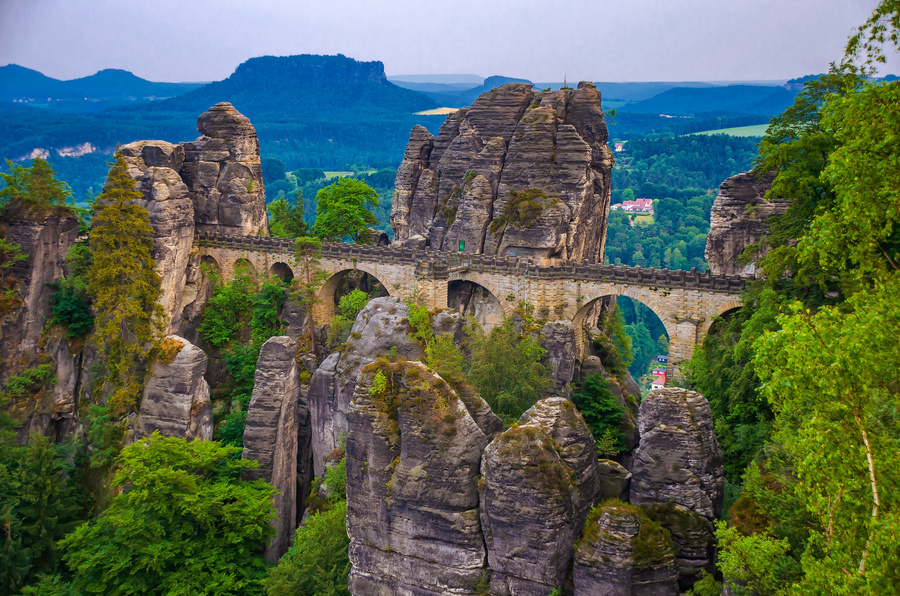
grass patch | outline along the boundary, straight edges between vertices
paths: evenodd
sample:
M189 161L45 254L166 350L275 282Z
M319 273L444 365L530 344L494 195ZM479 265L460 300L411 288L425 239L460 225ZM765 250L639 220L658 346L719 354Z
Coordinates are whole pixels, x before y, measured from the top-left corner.
M691 133L685 136L706 135L716 135L721 134L738 137L760 137L764 136L768 127L768 124L755 125L720 129Z

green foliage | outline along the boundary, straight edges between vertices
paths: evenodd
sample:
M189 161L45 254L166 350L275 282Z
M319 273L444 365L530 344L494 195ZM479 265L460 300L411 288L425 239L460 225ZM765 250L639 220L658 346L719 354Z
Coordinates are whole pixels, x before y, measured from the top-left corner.
M786 577L785 571L791 567L788 555L789 546L787 540L777 540L765 534L757 534L750 536L743 536L735 528L728 528L724 522L718 521L716 525L716 536L719 548L719 558L717 563L724 576L730 580L729 587L736 596L770 596L781 593L789 585L790 577Z
M33 434L28 444L21 446L15 444L11 437L0 437L0 477L4 478L0 486L0 592L12 594L37 581L40 574L58 572L60 567L57 541L75 526L78 510L72 489L65 480L70 470L59 448L42 436Z
M545 352L535 335L517 330L511 319L507 318L503 324L486 333L473 321L467 327L467 339L470 356L466 373L468 381L488 403L493 411L508 425L513 423L529 408L539 400L552 383L547 366L540 361ZM530 319L525 321L525 328L529 323Z
M720 596L723 586L722 582L718 581L711 575L703 571L702 574L702 578L694 584L690 590L686 594L686 596Z
M520 228L528 227L536 221L545 208L554 206L559 203L558 199L548 197L540 188L530 188L522 191L510 191L510 196L504 205L502 214L492 220L490 228L491 233L496 233L508 225Z
M339 299L338 312L331 321L329 329L329 345L333 348L345 342L348 338L352 327L358 314L368 303L370 299L369 295L358 289L354 289L350 293L343 296Z
M143 196L134 190L134 182L127 172L127 165L121 154L117 152L104 191L95 201L90 238L93 260L88 271L88 287L97 315L91 341L103 357L104 381L110 391L109 403L134 406L139 402L143 384L142 371L151 352L160 338L164 315L159 300L163 292L152 255L154 233L147 210L138 203Z
M347 505L345 500L332 507L319 513L312 514L306 521L305 525L297 529L293 545L281 559L276 567L270 570L264 583L268 596L349 596L347 577L351 567L348 556L349 539L346 530Z
M607 457L615 456L625 449L625 435L620 431L620 426L625 414L625 409L618 401L615 396L608 388L608 382L602 374L597 373L589 376L581 383L577 385L570 399L581 413L587 425L598 444L602 443Z
M295 238L309 235L309 228L305 220L304 207L302 192L298 190L289 196L285 195L271 202L268 207L269 213L269 225L270 235L274 237Z
M342 178L333 184L319 191L316 196L316 220L311 231L313 235L324 240L339 241L348 238L354 242L368 239L368 226L376 224L377 220L369 209L378 207L378 195L376 191L364 183L353 178Z
M609 372L616 376L625 376L628 372L628 368L633 359L632 346L632 340L626 328L621 310L617 307L604 310L597 325L601 333L592 339L598 355Z
M73 194L67 184L55 178L56 173L48 162L40 158L34 158L31 167L25 167L7 159L6 162L9 173L0 173L0 177L6 185L0 191L0 205L7 210L7 215L41 218L51 213L62 215L70 215L71 211L67 203Z
M254 283L250 275L237 275L232 281L216 284L212 295L204 307L198 331L202 339L209 344L217 348L224 348L240 338L241 332L248 328L252 311Z
M896 0L882 0L869 18L848 41L845 51L844 65L863 58L861 71L870 73L874 72L876 65L887 63L882 46L889 44L900 49L900 2Z
M119 418L111 407L93 404L89 408L87 419L87 436L91 449L89 453L89 465L93 468L107 468L111 467L121 448L121 444L125 433L124 422Z
M88 280L87 275L93 261L93 254L88 244L79 242L69 249L66 260L67 266L72 270L72 274L49 284L51 290L50 303L53 318L49 321L51 325L61 325L66 327L68 339L83 338L93 328L94 316L91 311L92 300L88 290Z
M33 394L45 387L52 387L57 381L53 364L48 363L24 370L20 374L11 376L6 381L3 386L2 395L5 400L13 399L17 400Z
M114 486L129 488L116 496L101 516L79 527L60 542L76 588L86 593L117 595L130 594L255 593L267 567L259 554L273 533L270 521L276 516L271 503L275 490L261 480L246 482L239 479L243 470L255 466L255 462L239 458L241 449L212 442L165 438L155 433L151 437L124 448L121 453Z

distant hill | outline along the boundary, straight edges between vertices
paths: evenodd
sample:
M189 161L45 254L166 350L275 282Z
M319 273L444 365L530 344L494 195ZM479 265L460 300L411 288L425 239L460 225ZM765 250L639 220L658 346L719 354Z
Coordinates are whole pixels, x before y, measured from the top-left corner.
M649 99L629 104L619 108L619 112L679 115L718 114L778 114L793 102L795 93L782 87L743 85L730 85L719 87L695 88L678 87L661 93Z
M125 70L107 69L90 76L71 80L60 80L49 77L37 71L13 64L0 67L0 102L9 102L57 111L82 112L100 111L110 106L140 103L177 96L200 87L202 83L162 83L145 80Z
M399 84L411 89L419 90L443 107L461 108L471 105L479 95L507 83L524 83L533 84L529 80L496 75L484 79L481 85L474 85L468 88L460 88L455 84L421 81L411 82L398 81Z
M268 56L251 59L239 65L233 74L225 80L211 83L180 96L148 105L111 109L109 113L141 113L172 116L196 116L218 102L228 101L255 123L266 121L332 121L336 119L357 122L368 118L389 119L403 119L412 113L437 107L436 102L423 94L400 87L388 81L381 62L361 62L342 56L297 55L285 57Z

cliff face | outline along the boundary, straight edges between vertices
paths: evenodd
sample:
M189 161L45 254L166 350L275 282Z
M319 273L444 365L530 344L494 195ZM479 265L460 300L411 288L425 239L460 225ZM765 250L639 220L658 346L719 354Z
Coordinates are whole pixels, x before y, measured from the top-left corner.
M771 172L760 180L753 172L746 172L729 178L722 183L711 211L711 222L705 252L705 257L714 275L758 275L756 263L767 251L763 248L749 264L741 265L736 262L747 246L758 243L769 231L769 219L784 214L789 204L787 200L770 202L764 198L772 183L775 173Z
M404 159L398 171L391 220L396 242L425 243L438 250L457 251L464 242L464 252L602 261L609 202L613 156L606 143L608 135L599 92L591 83L581 82L577 89L539 92L522 83L506 84L482 95L470 106L448 116L436 139L420 125L412 130Z

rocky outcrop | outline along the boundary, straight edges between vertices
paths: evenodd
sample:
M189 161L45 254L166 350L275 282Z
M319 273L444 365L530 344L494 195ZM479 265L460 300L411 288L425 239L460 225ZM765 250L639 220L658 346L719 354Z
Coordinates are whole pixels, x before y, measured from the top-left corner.
M50 215L35 221L28 219L14 219L5 223L5 240L20 247L26 258L12 265L8 273L11 283L15 284L21 299L9 304L11 310L4 313L0 336L0 360L3 364L0 374L1 382L16 371L15 363L26 364L33 360L40 349L41 336L46 320L51 317L50 302L51 289L48 284L64 276L65 258L69 249L75 244L78 234L78 221L73 217L61 217Z
M422 595L471 594L482 573L486 554L478 514L478 480L480 455L488 440L456 394L444 380L419 362L380 360L363 368L350 405L347 441L347 472L349 556L353 565L348 582L353 594L385 594Z
M211 440L213 431L213 418L208 385L204 377L208 361L207 355L200 349L181 337L172 335L165 338L161 346L162 356L153 363L150 377L146 382L138 416L134 426L135 438L147 437L156 431L165 436L192 439Z
M511 83L482 94L471 106L450 114L435 138L420 125L414 128L395 182L397 193L392 206L391 221L396 242L428 244L431 248L458 252L462 242L467 253L602 261L610 194L610 176L614 157L606 144L608 134L598 90L590 83L582 82L577 89L537 92L529 84Z
M607 459L599 459L598 466L600 478L600 487L596 500L600 502L611 499L617 499L627 503L632 475L624 466L615 461Z
M274 486L279 492L273 499L278 518L272 522L277 532L263 554L268 561L276 562L289 548L298 517L304 490L310 479L298 478L298 462L310 454L298 452L306 437L299 437L300 426L306 426L309 415L308 409L302 399L298 366L296 361L297 343L288 336L272 337L263 344L257 364L253 393L248 407L244 437L244 458L258 460L259 466L244 473L244 477L249 480L262 479Z
M153 255L161 282L162 294L161 302L168 322L168 332L174 333L180 330L183 296L194 233L194 208L187 186L178 173L184 161L184 147L163 141L138 141L119 148L127 163L129 174L136 180L135 186L143 195L142 206L148 210L151 224L155 231Z
M337 446L339 438L347 433L347 414L360 370L380 356L386 356L391 353L409 360L417 360L423 357L422 347L409 337L408 308L405 302L396 298L383 297L371 300L358 315L351 330L350 337L341 351L330 354L316 370L311 381L308 399L311 417L313 462L316 477L324 472L324 458ZM466 390L461 397L482 429L491 436L502 428L502 424L480 397ZM436 335L449 334L455 338L461 337L463 321L458 312L447 310L436 313L432 318L432 330Z
M564 394L569 388L575 373L576 354L575 333L571 321L549 321L541 328L540 339L541 346L547 351L542 360L544 364L550 367L550 376L554 383L551 392L555 395Z
M760 246L748 264L738 264L738 259L748 246L757 244L768 234L770 218L784 214L789 204L787 200L766 200L765 195L771 187L775 172L770 173L761 178L751 171L728 178L721 185L711 211L710 231L707 236L705 257L713 274L750 275L758 274L756 263L767 253L766 246Z
M630 493L631 503L671 503L682 506L711 520L717 518L721 512L724 484L723 457L714 432L712 415L708 402L701 394L678 388L667 388L651 392L640 405L638 420L640 435L640 444L635 452Z
M711 574L715 572L714 524L705 517L680 506L666 503L647 505L644 508L648 516L669 532L672 536L679 586L682 591L686 591L702 578L704 571Z
M584 534L576 549L573 576L576 596L592 596L596 595L625 596L641 595L652 596L673 596L678 595L677 574L672 540L668 532L647 516L641 508L617 502L613 502L593 510L585 525Z
M544 595L565 584L573 556L572 546L580 532L585 518L599 489L600 480L594 442L590 432L572 403L562 398L548 398L539 402L521 417L519 425L509 429L492 441L484 451L481 468L484 485L481 497L481 519L487 546L489 567L491 571L490 593L500 595Z
M197 230L237 235L268 235L264 182L262 176L258 138L255 130L250 121L229 103L221 101L199 117L197 127L202 136L194 141L184 143L184 163L180 173L188 187L193 203Z

